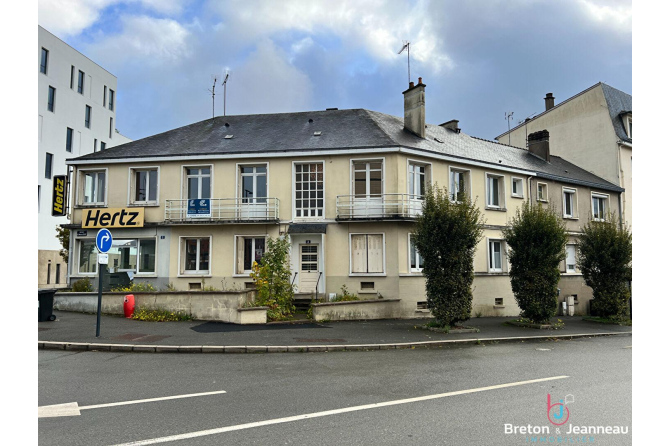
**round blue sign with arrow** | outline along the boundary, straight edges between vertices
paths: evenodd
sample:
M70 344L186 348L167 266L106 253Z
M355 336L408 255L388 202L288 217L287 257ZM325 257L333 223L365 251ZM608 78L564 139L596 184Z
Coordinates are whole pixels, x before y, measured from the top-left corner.
M98 231L96 238L96 246L100 253L104 253L108 252L112 245L112 241L113 241L111 232L107 228L103 228Z

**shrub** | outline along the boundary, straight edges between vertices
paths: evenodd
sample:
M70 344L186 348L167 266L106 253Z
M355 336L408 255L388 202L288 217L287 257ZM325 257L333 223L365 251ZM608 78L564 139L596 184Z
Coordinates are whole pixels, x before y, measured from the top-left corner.
M291 281L291 274L289 260L289 242L287 238L268 238L266 243L267 249L259 263L253 262L250 277L254 280L257 292L255 306L269 306L267 314L269 320L277 320L289 317L295 309L293 304L294 290Z
M340 292L336 296L332 301L333 302L355 301L359 300L359 297L354 293L350 293L346 285L342 285Z
M418 217L415 232L415 245L424 262L423 274L426 278L426 290L428 307L440 325L446 326L469 319L472 307L472 285L474 277L474 255L478 242L482 239L484 221L480 211L468 197L461 197L461 202L451 202L446 188L429 187L425 196L422 215Z
M560 278L559 264L566 257L565 248L568 239L564 223L554 210L541 205L524 202L522 207L518 209L509 226L502 230L510 250L509 259L511 265L509 274L515 298L522 311L521 316L537 323L545 322L555 315L557 309L558 285Z
M155 292L156 288L151 284L147 282L131 282L128 286L119 286L111 288L110 291L115 292Z
M627 304L630 294L628 283L632 278L632 235L629 229L610 213L604 221L591 221L583 228L577 244L577 265L581 272L587 285L593 289L593 299L591 303L592 314L621 321L625 318Z
M185 321L192 320L191 316L182 312L176 312L163 309L149 309L142 307L135 308L132 319L144 321L152 321L156 322L171 321Z
M93 291L93 287L91 282L89 278L84 278L76 281L72 284L72 291L75 292L91 292Z

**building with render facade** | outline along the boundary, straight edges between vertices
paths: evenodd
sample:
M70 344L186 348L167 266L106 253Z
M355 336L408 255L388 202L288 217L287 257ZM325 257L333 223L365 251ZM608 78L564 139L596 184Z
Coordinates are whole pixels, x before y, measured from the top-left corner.
M131 272L136 282L149 282L157 288L183 290L244 288L253 284L249 276L252 263L263 255L268 237L288 236L291 244L291 268L298 294L328 296L345 286L362 297L400 298L403 318L427 315L422 260L413 246L412 233L428 183L447 187L454 200L468 194L482 210L486 220L483 238L476 252L473 315L519 315L510 284L505 243L501 231L525 200L545 202L561 212L571 236L567 259L562 265L561 296L577 296L576 313L584 312L591 293L575 266L574 237L590 218L600 218L605 210L619 211L619 196L623 189L550 153L547 132L536 133L531 151L473 137L461 132L455 119L440 125L425 124L425 86L420 80L403 93L405 118L362 109L216 117L122 145L109 150L67 159L73 170L70 272L70 280L97 276L95 236L100 227L110 228L114 238L108 265L112 272ZM594 198L601 204L594 216L591 203Z
M38 173L38 286L51 288L66 286L66 265L59 254L62 247L56 236L56 227L69 221L67 215L54 217L51 213L53 180L55 176L68 174L65 159L100 151L131 140L115 130L117 78L43 28L38 26Z
M552 92L545 96L545 111L496 137L496 141L518 147L527 147L527 135L542 130L548 130L551 135L551 149L553 153L625 189L621 196L621 218L632 228L633 217L632 210L632 95L600 82L556 105Z

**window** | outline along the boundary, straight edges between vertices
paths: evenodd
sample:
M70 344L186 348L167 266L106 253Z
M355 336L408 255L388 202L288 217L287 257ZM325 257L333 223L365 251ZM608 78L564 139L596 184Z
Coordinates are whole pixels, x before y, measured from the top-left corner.
M416 248L415 241L415 237L412 233L409 236L409 254L410 268L410 272L422 272L424 265L423 259L422 257Z
M323 163L319 163L299 164L295 163L295 214L297 218L314 217L324 217L324 180Z
M91 107L87 105L86 104L85 113L85 127L90 129L91 121Z
M106 175L106 171L81 171L82 185L82 190L83 194L81 204L105 204Z
M523 198L524 195L523 190L523 180L522 178L518 178L512 177L511 180L512 191L511 192L512 197L521 198Z
M566 273L576 273L576 245L572 244L568 244L566 247L566 257L565 261L566 265Z
M211 167L189 167L185 169L186 175L187 199L196 199L211 198L210 192L211 184Z
M112 246L108 252L108 267L113 268L115 272L124 271L130 271L136 274L150 274L155 273L156 255L156 239L113 239Z
M81 94L83 94L84 88L84 71L83 73L80 69L78 72L78 77L77 92Z
M109 90L109 110L114 111L114 100L115 94L114 90L110 89Z
M537 186L537 201L547 201L547 195L548 191L547 188L547 184L543 183L538 183Z
M132 203L143 203L141 204L153 203L157 204L158 200L158 168L149 168L147 169L131 169L131 177L133 182L131 185L131 191Z
M594 220L602 221L605 219L607 211L607 206L608 196L601 194L592 194L592 214Z
M459 202L465 197L470 197L470 172L466 170L450 169L449 190L451 200Z
M489 272L503 272L504 268L504 240L494 240L492 239L488 241L488 266Z
M55 278L55 282L56 284L60 284L61 266L61 264L56 264Z
M628 132L628 136L631 140L632 138L632 117L629 117L627 120Z
M47 107L48 111L53 112L55 111L55 100L56 90L53 86L49 86L48 93L48 102Z
M577 193L575 189L563 188L563 210L564 218L577 218L576 199Z
M265 252L265 236L239 236L236 240L236 247L237 253L235 274L249 274L252 270L253 262L260 262Z
M38 185L38 212L40 212L41 208L41 187L42 186Z
M102 103L103 107L106 107L107 93L107 88L106 84L103 88L103 101Z
M73 65L72 64L71 69L70 88L73 89L74 87L75 70L75 66Z
M94 144L93 146L94 152L97 152L97 139L94 139Z
M49 284L50 284L51 272L51 261L48 261L47 268L47 276L46 283Z
M49 52L47 49L43 48L41 50L41 57L40 72L44 74L47 74L48 62Z
M102 141L101 140L100 146L100 150L102 151L106 149L106 143Z
M52 178L53 168L53 154L49 153L46 153L45 168L45 177L46 179L50 179Z
M356 160L352 162L353 172L353 191L355 196L364 198L369 197L381 197L383 189L383 163L381 160L371 161L362 161Z
M112 139L113 131L113 119L114 118L110 117L109 126L109 138Z
M409 164L408 179L408 191L410 198L423 199L426 189L427 174L429 167L429 165L410 162Z
M183 261L181 274L209 274L210 270L210 249L211 239L207 237L205 238L181 238L182 242L182 255Z
M68 127L66 131L66 151L68 152L72 152L73 136L73 129L72 129Z
M363 274L384 274L384 234L350 234L350 241L351 263L351 273L354 274L358 273Z
M97 253L96 244L94 239L78 240L79 249L78 250L78 272L81 274L95 274L97 271Z
M495 175L491 174L486 174L486 203L487 207L496 208L504 208L504 176Z

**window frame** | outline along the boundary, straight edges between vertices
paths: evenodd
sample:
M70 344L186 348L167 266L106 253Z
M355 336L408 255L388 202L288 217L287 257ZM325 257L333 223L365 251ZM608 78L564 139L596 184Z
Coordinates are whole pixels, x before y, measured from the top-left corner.
M97 260L92 261L93 268L93 272L82 272L81 269L82 262L81 255L82 244L86 242L92 243L93 248L91 252L95 253L97 251L95 246L96 242L94 237L85 237L81 238L76 238L76 276L92 277L97 275L98 268L98 264Z
M240 200L239 203L242 204L242 198L253 199L250 197L244 197L242 193L243 191L243 177L254 177L263 176L262 173L255 172L251 174L242 173L242 168L249 167L254 168L261 167L265 167L266 195L265 197L253 197L254 200L261 198L269 198L269 175L270 171L269 166L269 162L262 162L256 163L250 162L252 163L236 163L236 193L235 197ZM252 203L255 204L267 203L267 199L265 202L259 201L255 201ZM254 181L254 189L258 183ZM213 182L211 182L212 186ZM251 202L247 202L246 204Z
M326 217L326 165L325 160L311 160L307 161L292 161L292 215L295 220L324 220ZM321 216L317 215L313 216L297 215L298 209L296 205L297 198L296 175L297 175L296 168L298 164L303 165L318 164L322 164L322 190L323 195L322 199ZM314 208L311 207L307 208L300 208L302 211L314 209L316 210L315 214L318 214L319 207L318 206ZM317 180L317 197L316 199L318 204L318 177ZM269 168L267 172L269 176ZM304 200L304 197L299 200Z
M79 70L78 69L77 89L77 93L84 95L85 74L83 71Z
M47 112L48 111L55 113L55 109L56 95L57 89L49 84L48 89L47 108Z
M507 248L505 240L497 238L492 237L486 239L487 243L487 272L490 273L500 274L508 272L507 263ZM492 253L493 255L492 246L495 242L500 244L500 268L496 268L495 266L492 266Z
M411 176L410 166L424 167L423 177L424 185L424 190L427 190L432 183L432 164L433 163L414 159L407 158L407 194L411 196L421 196L422 198L426 195L416 194L418 193L412 194L411 190L413 185L410 180Z
M103 98L102 105L105 109L106 108L107 98L107 87L105 84L103 87Z
M109 98L108 103L109 109L110 111L114 111L114 105L115 95L115 91L110 88L109 89Z
M570 219L578 219L578 193L576 188L562 187L563 216L563 218ZM572 195L571 202L571 212L569 215L567 212L567 204L566 195Z
M213 236L211 235L200 236L196 235L190 236L179 236L178 277L211 277L213 256L212 255L213 247L212 242ZM186 259L186 244L187 240L198 240L196 255L197 262L197 266L200 267L200 255L201 241L207 239L209 242L208 265L208 269L206 270L197 269L192 272L187 272L185 263Z
M487 172L485 174L485 182L486 204L485 208L493 210L506 210L505 174L499 174ZM490 195L489 178L493 179L494 178L498 180L498 197L499 205L494 205L489 202Z
M100 143L101 144L100 147L100 151L106 150L106 142L105 142L101 140Z
M157 237L132 237L126 238L120 237L114 240L114 242L122 240L132 240L136 241L136 254L134 255L136 268L135 269L129 268L116 268L114 272L132 272L134 276L145 277L157 277L158 246ZM140 272L140 263L141 245L143 241L153 241L155 249L154 254L154 262L153 271L148 271ZM114 248L113 244L109 251Z
M78 184L77 191L77 205L81 207L106 207L108 198L108 187L109 177L107 168L93 168L89 169L81 169L77 171ZM84 202L85 194L85 178L87 173L105 173L104 188L104 201L88 202Z
M515 198L519 198L523 199L524 197L524 178L520 177L511 176L510 187L510 189L511 197ZM515 182L518 182L520 187L518 189L521 191L516 193L514 191L514 186Z
M48 76L49 54L49 50L43 47L41 47L40 69L40 73Z
M74 90L74 86L75 70L75 66L73 65L71 65L71 71L70 76L71 74L70 83L70 89L73 90Z
M349 168L350 174L350 183L349 181L350 195L352 198L375 199L383 199L385 194L386 180L386 174L385 157L365 157L363 158L350 158L350 164ZM380 197L373 196L369 191L371 182L369 180L369 175L370 169L366 167L366 194L358 197L356 197L355 190L355 169L354 165L357 163L365 163L367 164L381 162L381 188Z
M594 221L605 221L606 216L609 211L609 194L605 194L596 192L591 192L591 216ZM603 200L603 213L602 218L597 218L595 213L594 200L596 198Z
M566 246L566 257L564 261L565 265L565 273L568 274L578 274L577 267L577 244L571 243L567 243ZM568 248L571 246L574 251L574 259L575 263L573 265L573 270L569 269L568 264Z
M127 200L129 206L159 206L160 202L160 166L129 166L128 202ZM148 172L151 171L157 171L156 180L156 200L148 200L142 201L136 200L136 175L140 172ZM149 193L147 193L147 197L149 196L151 188L149 188Z
M214 164L189 164L187 165L181 165L182 173L182 179L181 192L182 200L189 200L188 193L188 169L193 169L197 168L199 169L206 168L210 168L209 178L210 176L210 184L209 199L213 199L212 195L214 190ZM200 179L199 184L199 195L201 195L202 189L202 182ZM199 197L199 199L208 199L203 197Z
M84 126L89 129L91 129L92 113L92 107L88 105L85 105L85 115Z
M46 151L45 164L45 179L52 179L53 177L54 154L47 152Z
M248 270L242 269L242 273L238 271L238 251L239 243L245 239L252 239L252 250L255 251L255 247L256 239L263 238L265 242L265 248L264 246L263 256L267 251L267 244L268 234L253 234L249 235L245 234L234 234L233 265L233 277L249 277L252 269ZM252 265L255 260L252 255ZM241 266L244 268L244 265Z
M412 268L412 245L415 245L412 240L415 234L409 233L408 234L408 270L410 274L423 274L423 267ZM415 260L417 265L422 264L424 260L416 248L414 248L415 254ZM418 261L421 260L421 262Z
M626 131L628 136L632 141L632 116L628 115L626 121Z
M65 148L66 152L72 153L73 151L74 134L74 130L72 128L66 127L66 144Z
M385 232L366 232L362 233L356 232L358 233L349 233L349 247L348 251L349 259L349 277L384 277L387 275L386 256L386 243ZM366 273L358 272L353 272L352 251L352 237L359 235L364 235L368 236L373 235L382 235L382 272L364 272Z
M537 182L536 187L536 201L539 202L548 202L548 184L546 183L541 182ZM540 198L540 194L541 186L544 186L544 191L546 196L542 198Z
M449 193L449 199L453 202L458 202L455 198L454 194L452 178L452 172L456 172L464 174L465 194L469 199L472 199L472 180L471 169L460 168L460 167L449 166L448 173L448 179L449 185L448 189Z

